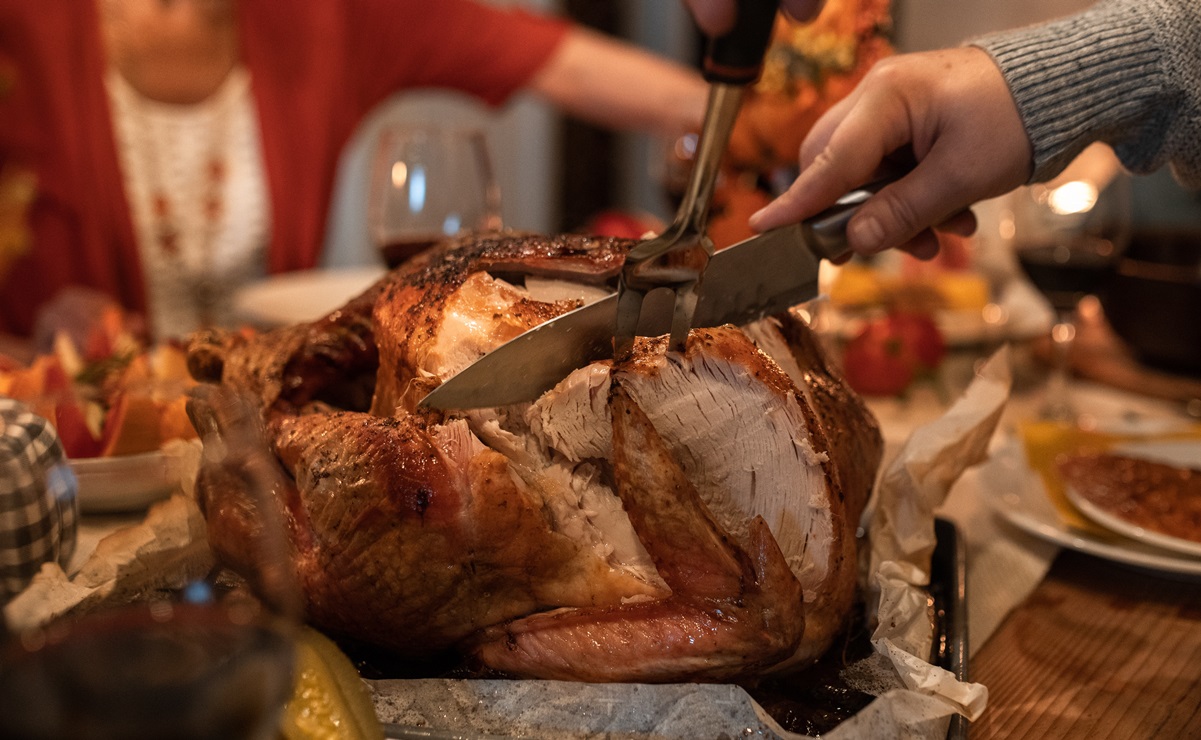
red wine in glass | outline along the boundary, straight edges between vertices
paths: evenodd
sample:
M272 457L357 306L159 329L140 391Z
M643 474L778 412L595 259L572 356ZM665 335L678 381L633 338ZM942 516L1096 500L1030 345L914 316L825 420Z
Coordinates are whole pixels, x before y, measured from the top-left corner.
M413 257L425 251L447 237L440 234L434 234L426 236L419 235L406 238L396 238L381 245L380 252L388 269L396 268Z
M394 268L437 242L466 232L499 230L501 226L499 191L495 181L484 133L478 129L397 124L382 128L375 144L368 207L369 229L383 260L389 268Z
M1018 261L1023 271L1033 284L1048 300L1057 312L1066 313L1073 311L1082 298L1097 291L1113 269L1118 253L1111 241L1097 237L1080 235L1071 238L1071 244L1064 241L1051 241L1023 246L1016 251Z
M1053 185L1040 185L1020 190L1014 203L1014 244L1017 261L1032 284L1047 298L1055 312L1055 322L1051 329L1052 360L1042 407L1039 412L1040 418L1074 423L1078 415L1069 386L1072 349L1076 335L1076 311L1081 299L1100 290L1117 263L1129 237L1132 199L1130 178L1120 171L1113 154L1106 149L1091 149L1069 168L1079 179L1066 179Z

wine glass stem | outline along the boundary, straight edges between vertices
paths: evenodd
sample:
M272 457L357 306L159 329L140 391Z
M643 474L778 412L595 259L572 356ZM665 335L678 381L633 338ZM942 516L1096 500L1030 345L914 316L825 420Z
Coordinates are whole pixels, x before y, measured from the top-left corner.
M1070 386L1070 373L1071 351L1076 337L1076 325L1073 311L1059 311L1051 332L1052 348L1052 365L1046 388L1046 396L1040 415L1043 419L1070 422L1076 419L1077 414Z

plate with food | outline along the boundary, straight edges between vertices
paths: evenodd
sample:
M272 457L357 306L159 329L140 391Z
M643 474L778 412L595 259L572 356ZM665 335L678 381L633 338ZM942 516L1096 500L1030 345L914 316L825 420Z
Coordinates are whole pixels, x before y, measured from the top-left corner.
M1156 547L1201 559L1201 440L1181 441L1163 441L1121 445L1110 451L1065 456L1056 462L1067 498L1089 519L1128 538Z
M1006 521L1029 534L1054 544L1128 566L1178 577L1201 578L1201 557L1195 557L1178 549L1167 549L1148 540L1145 535L1131 537L1119 531L1131 527L1119 525L1119 530L1111 529L1085 516L1066 499L1061 502L1052 501L1054 495L1040 474L1030 462L1020 440L1015 438L993 454L981 479L994 510ZM1162 450L1175 447L1176 442L1131 443L1126 449L1139 451L1151 448ZM1180 442L1180 446L1199 446L1196 440ZM1060 491L1067 494L1066 485Z
M932 316L949 347L970 347L1038 337L1050 330L1051 316L1043 301L1021 280L994 288L986 276L969 268L906 270L894 264L881 264L853 261L840 267L828 267L824 281L829 304L820 316L821 328L827 333L846 341L854 337L874 318L892 312L922 313Z
M21 401L53 424L78 480L78 499L82 512L130 511L142 508L178 489L179 478L173 442L197 437L186 412L187 392L194 383L188 373L183 348L169 342L147 347L126 334L109 338L113 341L91 342L82 350L64 335L58 336L53 352L37 356L30 364L0 371L0 392Z

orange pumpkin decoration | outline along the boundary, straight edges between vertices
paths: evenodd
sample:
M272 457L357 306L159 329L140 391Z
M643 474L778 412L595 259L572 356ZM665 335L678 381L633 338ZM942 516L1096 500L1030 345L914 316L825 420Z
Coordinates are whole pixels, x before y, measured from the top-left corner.
M874 63L894 52L890 42L891 22L888 0L829 0L815 21L800 24L781 14L777 20L761 78L745 98L728 147L723 174L716 189L710 232L718 249L752 235L745 219L770 199L770 193L757 185L779 169L791 170L797 166L800 146L805 136L825 112L852 91ZM754 198L748 191L754 187L760 191Z

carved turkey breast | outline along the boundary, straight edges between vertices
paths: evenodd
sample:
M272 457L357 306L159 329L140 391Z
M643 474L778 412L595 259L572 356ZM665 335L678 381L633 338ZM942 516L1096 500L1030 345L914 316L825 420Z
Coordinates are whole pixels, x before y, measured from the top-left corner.
M188 361L195 377L252 394L263 415L270 449L286 476L288 490L279 492L309 620L327 632L412 657L455 651L486 667L514 676L595 681L723 680L805 664L823 653L845 624L855 599L857 562L855 532L882 454L878 428L863 405L833 372L803 322L786 314L748 326L693 330L684 353L667 352L665 339L640 339L630 361L583 366L534 403L456 413L416 410L422 395L495 346L610 289L632 241L514 235L461 239L400 268L341 309L313 323L256 334L209 332L192 337ZM214 550L235 569L247 564L237 487L202 469L198 489Z

